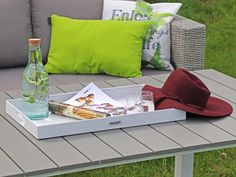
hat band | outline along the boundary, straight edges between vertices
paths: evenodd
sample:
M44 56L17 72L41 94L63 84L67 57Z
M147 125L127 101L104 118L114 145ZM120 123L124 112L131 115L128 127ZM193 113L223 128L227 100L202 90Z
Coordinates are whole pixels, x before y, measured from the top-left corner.
M187 103L187 102L179 98L175 98L168 96L164 96L166 97L162 97L157 100L155 100L155 104L157 104L165 99L169 99L174 100L180 103L189 107L190 107L197 109L202 110L205 108L200 106L199 106L191 104L192 103Z
M198 104L198 105L191 103L190 103L187 101L178 96L172 95L169 94L166 90L162 88L162 90L161 88L162 92L166 95L163 97L170 99L180 102L180 103L185 105L188 106L199 109L201 110L205 108L205 104L203 105Z

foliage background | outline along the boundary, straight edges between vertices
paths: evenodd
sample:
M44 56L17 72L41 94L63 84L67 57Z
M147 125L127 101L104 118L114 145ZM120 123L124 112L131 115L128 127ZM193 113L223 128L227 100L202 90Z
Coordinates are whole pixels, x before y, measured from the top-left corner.
M179 13L181 15L189 18L204 24L206 24L207 29L206 42L206 54L205 56L206 60L205 64L205 68L212 68L231 76L236 77L236 0L180 0L177 2L181 2L183 4ZM164 2L175 2L177 1L171 0L167 0ZM156 1L150 0L151 3Z
M184 16L204 24L206 24L207 29L206 44L205 68L212 68L236 78L236 0L179 0L183 5L179 13ZM174 157L166 158L124 165L76 173L64 175L60 176L69 177L174 177ZM236 148L232 148L230 149L220 150L201 153L197 153L195 156L194 167L194 177L236 177ZM164 2L178 2L174 0L167 0ZM154 0L147 0L150 2L157 2Z

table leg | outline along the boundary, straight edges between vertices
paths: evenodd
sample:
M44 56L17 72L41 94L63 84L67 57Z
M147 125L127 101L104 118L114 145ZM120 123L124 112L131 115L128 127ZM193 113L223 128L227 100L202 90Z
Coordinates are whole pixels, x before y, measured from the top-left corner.
M175 177L192 177L193 175L193 168L194 154L192 153L190 154L184 154L176 155L175 158Z

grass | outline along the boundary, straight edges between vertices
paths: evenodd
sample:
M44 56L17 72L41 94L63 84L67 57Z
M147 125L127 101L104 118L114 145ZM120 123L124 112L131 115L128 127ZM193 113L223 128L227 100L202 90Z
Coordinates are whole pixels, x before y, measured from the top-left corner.
M207 28L206 43L206 52L205 56L206 60L205 64L205 68L212 68L226 74L236 78L236 41L235 43L236 35L236 0L180 0L183 4L179 13L184 16L205 24ZM169 0L175 2L174 0Z
M179 14L205 24L207 26L206 49L206 57L205 68L212 68L236 78L236 0L180 0L183 4ZM166 158L118 166L69 174L59 176L62 177L174 177L174 157L170 158ZM236 162L236 148L232 148L230 149L226 149L201 153L197 153L195 156L194 167L194 177L236 177L236 170L235 166ZM177 2L174 0L167 0L170 1Z

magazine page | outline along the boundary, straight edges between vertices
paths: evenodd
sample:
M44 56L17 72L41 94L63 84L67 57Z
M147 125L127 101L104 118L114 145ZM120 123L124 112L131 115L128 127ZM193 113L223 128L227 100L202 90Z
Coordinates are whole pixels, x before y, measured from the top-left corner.
M124 105L113 99L106 94L99 88L93 83L90 83L79 92L71 98L63 103L69 104L74 106L86 108L90 110L97 111L105 113L111 113L114 109L119 108L124 108Z

